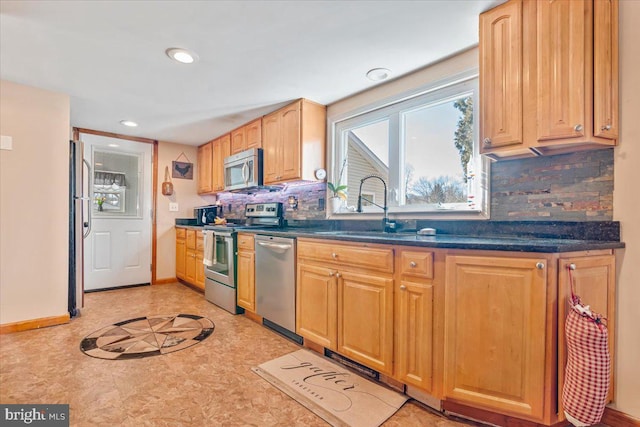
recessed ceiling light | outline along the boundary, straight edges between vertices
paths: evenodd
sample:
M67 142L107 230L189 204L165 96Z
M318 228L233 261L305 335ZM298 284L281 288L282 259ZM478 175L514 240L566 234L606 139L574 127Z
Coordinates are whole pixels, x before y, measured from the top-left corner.
M381 81L386 79L390 76L391 72L389 69L383 68L376 68L369 70L366 74L367 78L368 78L373 81Z
M118 147L119 147L119 144L111 143L109 144L108 145L108 146L113 148Z
M138 125L139 124L135 122L130 120L121 120L120 123L121 124L128 127L137 127Z
M198 57L196 53L180 48L170 48L165 51L168 57L178 62L185 64L190 64L196 61Z

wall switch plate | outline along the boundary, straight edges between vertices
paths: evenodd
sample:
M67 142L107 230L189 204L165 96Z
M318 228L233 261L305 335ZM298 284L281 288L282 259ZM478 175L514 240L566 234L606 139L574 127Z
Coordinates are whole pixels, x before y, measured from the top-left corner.
M179 210L179 206L178 203L169 203L169 211L173 212L177 212Z
M12 150L12 138L11 136L1 135L0 138L0 149L3 150Z

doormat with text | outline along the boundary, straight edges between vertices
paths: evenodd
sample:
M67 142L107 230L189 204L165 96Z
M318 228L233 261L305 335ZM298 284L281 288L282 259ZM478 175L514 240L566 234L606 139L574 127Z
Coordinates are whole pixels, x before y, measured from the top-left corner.
M202 341L212 334L215 326L211 320L200 316L189 314L180 314L176 315L163 315L135 318L113 324L94 332L83 339L79 348L86 354L92 357L111 360L134 359L170 353L190 347Z
M407 397L364 378L308 350L300 350L251 368L254 372L326 421L333 426L377 427L396 412L406 401Z

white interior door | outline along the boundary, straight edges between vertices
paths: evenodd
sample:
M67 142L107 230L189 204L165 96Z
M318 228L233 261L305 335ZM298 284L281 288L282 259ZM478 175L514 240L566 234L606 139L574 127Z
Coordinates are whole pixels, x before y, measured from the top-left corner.
M150 283L151 279L152 180L151 175L153 145L149 144L89 134L80 134L85 147L85 157L92 164L91 191L91 200L92 218L91 231L84 242L85 290L105 289L123 286Z

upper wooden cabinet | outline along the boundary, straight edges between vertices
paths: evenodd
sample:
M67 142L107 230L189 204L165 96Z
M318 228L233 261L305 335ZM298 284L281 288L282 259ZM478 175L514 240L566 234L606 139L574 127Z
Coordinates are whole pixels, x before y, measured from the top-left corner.
M480 15L480 136L482 153L498 157L550 154L615 145L618 133L618 38L618 0L588 0L584 1L562 0L540 2L532 0L512 0Z
M262 119L260 118L249 123L231 132L231 155L236 154L242 151L252 148L262 148Z
M212 141L198 147L197 160L198 173L197 177L198 181L197 183L198 191L197 189L198 194L208 193L212 192L212 158Z
M326 107L307 100L301 99L279 110L264 116L262 123L262 143L264 151L264 184L271 184L297 180L314 180L314 172L320 168L324 168L325 160L326 130Z
M224 158L230 156L231 144L231 134L226 134L222 136L198 147L198 194L207 194L216 193L224 190Z
M212 176L213 176L212 183L212 192L218 192L223 191L225 186L224 177L224 159L230 155L231 138L230 134L226 134L213 141L213 159L212 163L213 167Z

